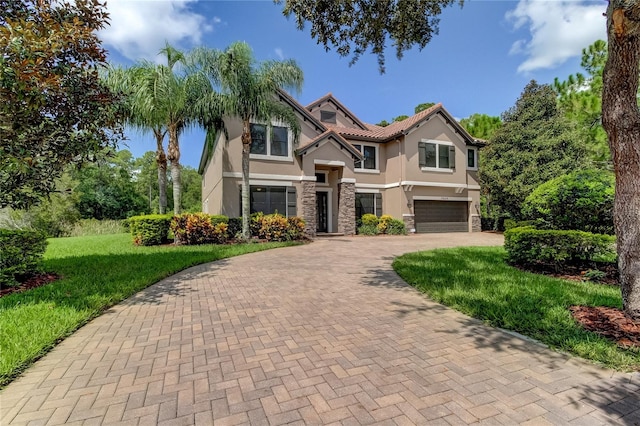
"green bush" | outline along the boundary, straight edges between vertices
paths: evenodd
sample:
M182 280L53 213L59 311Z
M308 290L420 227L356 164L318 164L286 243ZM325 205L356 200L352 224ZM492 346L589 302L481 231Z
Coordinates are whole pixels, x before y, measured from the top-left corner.
M230 238L235 238L235 236L242 232L242 219L241 217L237 217L235 218L229 218L228 221L228 231L227 231Z
M513 219L505 219L503 223L504 229L505 231L513 228L524 227L532 227L536 228L538 226L538 222L533 220L517 221Z
M522 227L520 228L513 228L505 232L505 242L504 246L507 253L507 260L513 264L525 266L540 266L551 267L558 270L566 266L588 267L605 258L615 259L615 238L609 235L595 234L582 231L558 230L538 230L531 227Z
M215 224L222 223L229 224L229 219L227 216L223 215L212 215L210 216L212 224L217 225Z
M144 215L140 216L134 216L128 219L130 231L133 238L134 244L139 245L147 246L163 244L167 241L172 216L168 215Z
M405 225L403 221L398 219L391 219L387 224L386 230L386 234L393 235L406 235L407 233Z
M361 218L361 222L362 226L376 226L379 224L379 220L377 216L376 215L367 213L368 214L364 214Z
M357 234L362 235L377 235L379 234L378 225L364 224L357 229Z
M586 169L567 174L551 180L537 187L526 199L523 205L522 213L525 218L541 222L539 226L549 229L580 230L597 233L613 234L613 206L615 190L615 179L613 173L607 171Z
M47 241L44 233L38 231L24 230L10 230L0 229L0 287L12 286L18 284L18 280L24 276L41 271L42 258L47 245Z
M228 237L227 233L228 227L227 223L220 220L220 217L213 217L207 214L201 213L186 213L173 217L170 228L174 235L176 245L223 244L228 241Z

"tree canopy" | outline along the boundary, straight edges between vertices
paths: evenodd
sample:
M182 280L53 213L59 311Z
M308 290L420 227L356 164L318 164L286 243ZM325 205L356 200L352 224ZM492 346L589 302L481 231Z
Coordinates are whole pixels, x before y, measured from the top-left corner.
M112 93L99 79L98 69L105 64L106 55L95 32L107 25L108 19L104 4L92 0L55 1L0 0L0 99L0 207L24 207L36 203L55 189L55 180L69 164L78 164L93 158L94 154L108 146L112 146L123 135L114 106L117 100Z
M497 129L482 152L482 166L479 171L481 182L491 204L515 218L520 217L521 207L526 197L540 184L570 171L580 169L585 162L584 149L578 138L574 127L557 109L556 94L549 85L540 85L532 80L525 88L515 105L502 115L503 125Z
M304 29L306 23L310 24L312 37L327 50L334 49L343 57L351 56L351 64L355 63L361 55L369 51L377 56L379 68L383 74L385 68L385 49L389 43L395 48L397 59L402 58L404 52L416 45L422 50L439 31L439 17L443 9L455 3L463 4L463 0L434 0L430 1L414 0L352 0L346 1L324 0L273 0L277 4L284 4L284 16L294 16L299 29Z
M460 124L473 136L480 139L489 140L493 135L502 125L500 117L491 116L484 114L475 113L467 118L460 120Z

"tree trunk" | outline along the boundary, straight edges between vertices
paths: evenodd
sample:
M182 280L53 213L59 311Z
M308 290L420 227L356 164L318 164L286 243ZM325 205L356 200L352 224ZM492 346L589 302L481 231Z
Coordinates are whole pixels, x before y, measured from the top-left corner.
M251 140L250 123L248 119L244 119L243 123L242 142L243 146L242 155L242 234L244 239L247 240L251 238L250 227L250 182L249 178L250 170L250 158Z
M640 113L637 96L640 67L640 0L610 0L607 12L608 59L604 69L602 106L603 114L603 126L607 132L616 178L616 188L614 208L614 222L617 241L618 263L624 312L636 320L640 320Z
M173 190L174 214L178 216L181 212L181 167L179 162L180 156L177 125L170 125L168 129L169 136L168 155L167 157L171 164L171 171Z
M157 144L156 159L158 170L159 201L159 214L166 214L167 204L167 158L163 146L164 132L154 129Z

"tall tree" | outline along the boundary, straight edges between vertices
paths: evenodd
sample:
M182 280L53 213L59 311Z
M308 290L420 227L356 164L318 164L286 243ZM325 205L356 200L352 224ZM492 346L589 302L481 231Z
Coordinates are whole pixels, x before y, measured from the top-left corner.
M115 91L123 94L123 115L128 125L142 132L151 131L155 137L156 143L155 159L157 164L158 195L159 213L165 215L167 207L167 158L164 148L164 139L167 132L166 117L160 105L165 101L156 90L157 84L151 84L157 75L156 70L157 65L150 62L143 61L129 68L111 66L103 76L105 83Z
M460 120L460 124L473 136L480 139L489 140L493 135L502 125L500 117L491 116L484 114L475 113L468 117Z
M608 135L616 179L616 192L614 208L614 223L617 240L618 262L624 311L632 318L640 321L640 111L638 95L640 68L640 0L610 0L607 10L608 57L603 73L603 125Z
M483 164L479 171L482 187L491 203L515 218L519 218L522 204L528 195L539 185L555 177L580 168L584 163L584 149L570 123L557 109L556 94L550 86L538 84L532 80L526 87L514 106L503 114L503 125L496 131L483 151Z
M105 64L105 53L95 32L107 25L108 17L103 3L91 0L57 1L0 0L0 104L0 207L8 206L20 208L36 203L55 189L55 182L67 165L82 163L107 146L113 146L122 134L113 105L117 100L112 93L99 79L98 69Z
M569 119L576 122L582 132L581 138L586 145L588 154L595 166L605 168L610 165L611 159L606 134L602 125L602 74L607 58L607 43L602 40L598 40L583 50L581 64L587 74L577 73L569 76L566 80L562 81L556 78L553 85L558 94L558 100L560 107Z
M608 56L603 75L603 125L607 134L616 177L616 203L614 221L619 241L618 249L624 309L631 317L640 318L640 156L640 114L638 106L638 76L640 65L640 0L609 0L606 16L608 47ZM298 27L302 29L307 21L312 24L311 35L328 49L335 46L341 56L350 55L353 46L353 62L372 45L372 53L378 56L380 70L384 72L384 51L387 38L392 39L398 57L406 50L416 45L422 49L437 31L437 19L442 7L450 5L454 0L436 0L432 2L424 2L420 0L390 0L386 1L366 0L348 0L339 2L304 0L273 0L278 4L285 3L283 14L296 16Z
M303 82L303 73L294 60L257 62L249 45L243 42L237 42L232 44L224 51L201 48L193 52L192 60L197 68L208 75L215 86L219 88L219 92L211 91L207 95L200 98L196 106L200 121L219 128L219 117L234 117L242 120L242 203L243 235L246 239L250 238L249 220L250 216L249 184L251 136L251 120L270 123L274 119L287 123L294 135L294 140L298 139L300 129L298 121L292 109L277 100L277 92L281 89L289 89L300 90Z

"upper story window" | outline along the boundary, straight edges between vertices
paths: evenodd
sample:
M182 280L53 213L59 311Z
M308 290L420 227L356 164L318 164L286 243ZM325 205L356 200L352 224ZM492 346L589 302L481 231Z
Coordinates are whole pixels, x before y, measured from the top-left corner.
M250 128L252 141L250 153L256 155L283 157L290 157L289 142L289 132L287 127L272 125L258 124L252 123Z
M321 110L321 122L336 124L336 112L332 111Z
M354 144L352 145L363 154L364 159L361 161L357 159L354 163L354 169L377 170L377 146Z
M421 141L418 146L419 154L419 163L421 168L435 170L441 170L439 169L450 170L455 169L455 147L451 142L437 141Z
M468 148L467 153L467 168L471 170L477 170L478 168L478 150L475 148Z

